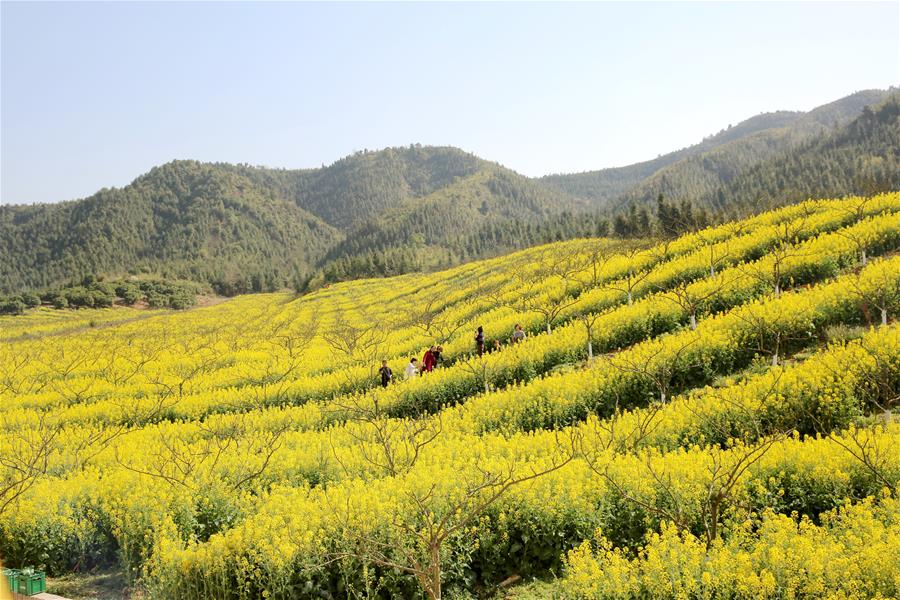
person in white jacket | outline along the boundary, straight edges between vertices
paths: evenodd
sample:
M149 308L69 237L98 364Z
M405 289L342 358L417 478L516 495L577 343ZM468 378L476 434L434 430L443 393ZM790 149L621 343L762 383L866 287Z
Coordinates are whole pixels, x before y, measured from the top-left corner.
M411 358L411 359L404 371L405 377L406 379L410 379L418 375L419 371L418 366L418 362L416 358Z

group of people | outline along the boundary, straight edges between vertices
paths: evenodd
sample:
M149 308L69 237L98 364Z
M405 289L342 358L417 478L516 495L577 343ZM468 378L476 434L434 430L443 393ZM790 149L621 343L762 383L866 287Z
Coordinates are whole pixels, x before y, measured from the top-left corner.
M443 347L439 345L432 345L424 354L421 362L415 357L411 358L404 371L404 378L409 379L417 376L421 373L430 372L443 363ZM393 379L393 373L386 360L383 360L379 372L382 387L387 387ZM483 327L478 326L474 339L478 356L482 356L485 351L485 337ZM509 343L516 344L524 340L526 336L521 324L516 324ZM493 343L493 350L498 350L502 348L501 340L497 339Z

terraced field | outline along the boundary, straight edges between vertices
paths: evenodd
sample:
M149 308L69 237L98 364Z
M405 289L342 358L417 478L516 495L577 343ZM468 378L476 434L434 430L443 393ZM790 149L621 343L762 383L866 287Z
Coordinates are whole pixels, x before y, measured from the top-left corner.
M161 598L491 597L506 580L543 578L547 595L580 598L888 598L900 594L900 426L894 417L900 388L900 255L900 194L811 202L641 247L594 238L548 245L442 272L339 284L305 296L261 293L186 312L46 311L0 321L0 552L6 564L40 564L54 574L118 564L141 593ZM434 371L404 380L403 368L432 344L444 346L443 361ZM383 388L377 373L386 358L395 378ZM474 334L483 325L488 353L475 353ZM509 340L516 323L528 333L520 344Z

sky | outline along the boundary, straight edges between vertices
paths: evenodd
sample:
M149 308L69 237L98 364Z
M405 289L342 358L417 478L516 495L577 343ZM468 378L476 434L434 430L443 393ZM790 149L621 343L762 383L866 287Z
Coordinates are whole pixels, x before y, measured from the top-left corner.
M285 168L320 167L358 150L417 144L456 146L531 176L626 165L684 147L755 114L777 110L806 110L862 89L885 88L900 83L900 2L860 3L453 3L40 3L3 1L0 5L0 203L49 202L85 197L104 187L121 187L156 165L175 159L234 162Z

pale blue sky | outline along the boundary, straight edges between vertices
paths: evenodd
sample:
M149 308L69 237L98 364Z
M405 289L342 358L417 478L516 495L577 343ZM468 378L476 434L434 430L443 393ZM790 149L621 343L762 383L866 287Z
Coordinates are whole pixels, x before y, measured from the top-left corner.
M0 94L0 203L25 203L80 198L106 186L123 186L151 167L179 157L292 168L321 166L357 150L413 143L454 145L529 175L599 169L644 160L687 145L756 113L781 109L808 109L861 89L897 85L900 77L900 2L875 3L707 3L491 4L111 3L2 3L2 90Z

